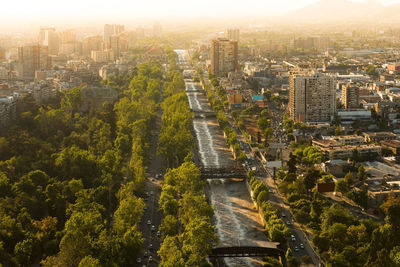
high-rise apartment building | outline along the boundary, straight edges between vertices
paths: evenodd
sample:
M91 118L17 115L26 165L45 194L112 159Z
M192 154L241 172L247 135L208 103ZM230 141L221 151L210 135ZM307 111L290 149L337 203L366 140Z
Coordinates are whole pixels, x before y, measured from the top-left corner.
M59 54L70 55L74 53L82 52L81 50L80 43L76 42L76 35L75 30L68 29L70 30L65 30L59 33L60 44L59 53Z
M111 36L115 35L119 35L121 33L125 31L125 26L123 25L118 25L114 24L110 25L111 24L106 24L104 27L104 31L103 40L105 43L109 45L110 44L110 40Z
M18 48L18 73L21 78L33 79L35 75L35 70L46 69L51 69L51 59L49 56L48 47L36 44L34 45L28 45Z
M120 53L120 37L117 35L112 35L110 38L110 45L109 47L114 51L114 55L115 57L119 57Z
M238 29L228 29L227 32L227 37L230 41L231 40L239 42L240 34L240 30Z
M51 27L43 27L40 29L39 36L39 44L43 46L47 46L49 54L53 55L57 55L59 51L59 38L55 28Z
M102 48L103 38L100 36L88 36L90 37L86 37L82 42L82 53L87 56L90 55L91 55L91 51L98 51L102 50Z
M333 118L336 109L335 82L334 77L320 73L295 72L290 74L289 83L289 111L291 119L297 122L325 122L329 121Z
M217 75L224 73L232 72L237 70L238 66L238 42L229 40L224 38L219 38L216 40L212 40L211 43L210 53L211 59L211 73Z
M352 109L359 108L359 87L351 84L347 84L342 86L342 102L346 110L347 109Z

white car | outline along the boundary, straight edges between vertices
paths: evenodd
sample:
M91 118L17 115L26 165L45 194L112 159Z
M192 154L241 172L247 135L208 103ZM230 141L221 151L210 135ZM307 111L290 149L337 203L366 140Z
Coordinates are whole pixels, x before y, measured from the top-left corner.
M155 226L153 224L151 227L151 231L155 231Z
M147 225L150 225L151 223L151 221L149 219L147 222Z
M137 258L137 263L141 263L141 258L139 258L141 257Z

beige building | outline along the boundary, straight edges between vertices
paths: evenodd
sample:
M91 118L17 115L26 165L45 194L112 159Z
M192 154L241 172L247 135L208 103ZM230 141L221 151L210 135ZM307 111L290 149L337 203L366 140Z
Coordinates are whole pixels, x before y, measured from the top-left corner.
M345 85L343 85L342 90L342 102L346 110L347 109L354 109L359 108L359 87L349 84Z
M39 36L39 44L42 46L47 46L48 48L48 53L52 55L57 55L59 51L59 46L60 42L58 34L56 33L56 29L52 27L45 27L40 29Z
M397 135L391 132L365 132L363 134L365 138L365 142L378 142L388 140L395 140L397 137Z
M104 26L104 30L103 41L108 45L109 45L110 39L110 37L114 35L118 35L126 30L124 25L118 25L114 24L110 25L111 24L105 24Z
M119 36L115 35L112 35L110 38L110 48L113 50L114 54L115 57L118 58L120 54L120 40Z
M35 71L43 69L51 69L51 59L49 56L48 47L35 44L33 45L28 45L18 48L18 77L26 79L33 79L35 76Z
M227 38L230 40L234 41L239 42L240 36L240 30L238 29L227 29Z
M115 59L114 51L111 49L107 49L109 50L99 51L91 51L91 57L93 61L98 62L107 62L114 61Z
M365 143L365 140L363 136L351 135L347 135L343 136L337 136L333 137L333 141L334 140L342 144L347 145L353 145L351 146L361 145Z
M103 41L101 36L99 35L97 36L90 36L83 39L82 46L82 54L86 56L91 55L91 51L98 51L102 50L103 47L102 46Z
M316 146L321 153L323 153L326 158L332 160L341 159L345 160L352 157L355 149L360 156L365 156L369 154L374 154L381 155L382 150L381 146L371 145L359 145L355 146L349 145L344 145L335 140L313 140L312 142L314 146Z
M216 40L211 40L211 48L210 52L211 58L211 73L217 75L224 73L232 72L238 69L238 41L231 41L227 39L223 38L219 38Z
M289 81L289 111L291 119L297 122L326 122L331 121L335 113L336 107L335 79L331 76L320 73L294 72L290 74Z

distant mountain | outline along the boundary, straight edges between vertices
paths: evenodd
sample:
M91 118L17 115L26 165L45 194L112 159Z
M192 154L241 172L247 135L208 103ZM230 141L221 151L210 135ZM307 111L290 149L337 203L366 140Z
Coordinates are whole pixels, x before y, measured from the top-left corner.
M374 1L356 2L352 2L348 0L322 0L318 2L297 10L290 12L285 17L290 21L319 22L335 22L370 21L387 12L388 7L385 7ZM399 9L400 11L400 4Z

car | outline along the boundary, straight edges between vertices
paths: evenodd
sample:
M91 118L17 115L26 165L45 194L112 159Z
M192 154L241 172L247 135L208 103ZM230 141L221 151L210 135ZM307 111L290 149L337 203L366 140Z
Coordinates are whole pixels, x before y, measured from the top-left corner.
M296 252L299 251L299 249L296 245L294 249Z
M300 243L300 248L303 249L304 249L304 244L302 243Z
M151 231L155 231L155 225L152 225L151 227Z
M281 214L282 217L286 217L285 213L283 211Z
M144 210L147 210L148 209L147 206L144 206Z
M292 233L291 238L291 240L294 241L296 241L296 239L294 235Z
M291 222L289 221L287 221L287 225L291 225Z
M151 244L150 242L149 249L150 250L154 249L153 248L152 242Z
M151 224L151 220L148 220L147 223L147 225L150 225Z
M149 262L152 262L153 258L152 260L152 256L149 256Z
M150 194L153 195L154 195L154 191L151 191Z
M144 255L145 258L148 257L148 252L146 251L145 250Z
M137 263L141 263L141 258L139 256L137 259Z
M156 174L155 177L157 179L159 179L159 174Z
M161 232L159 231L157 231L157 237L160 237L161 236Z

